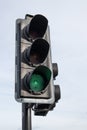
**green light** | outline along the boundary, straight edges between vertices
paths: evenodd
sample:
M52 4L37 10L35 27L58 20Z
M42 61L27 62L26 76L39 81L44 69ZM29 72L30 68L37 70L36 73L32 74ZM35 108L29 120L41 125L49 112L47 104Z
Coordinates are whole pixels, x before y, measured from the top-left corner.
M35 92L39 92L43 90L44 88L44 82L45 82L42 76L37 74L33 74L31 77L30 82L30 89Z

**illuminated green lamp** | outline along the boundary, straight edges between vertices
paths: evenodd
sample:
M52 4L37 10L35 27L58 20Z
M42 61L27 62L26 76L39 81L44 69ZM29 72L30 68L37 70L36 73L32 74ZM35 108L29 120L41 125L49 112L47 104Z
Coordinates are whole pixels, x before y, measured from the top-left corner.
M44 88L45 81L44 80L42 76L37 74L33 74L31 77L30 82L30 89L36 92L42 91Z
M38 66L33 72L30 77L31 78L27 78L29 79L27 83L29 84L27 85L29 90L29 91L33 91L34 93L43 92L46 88L50 80L51 76L51 72L49 68L45 66L41 65L42 66Z

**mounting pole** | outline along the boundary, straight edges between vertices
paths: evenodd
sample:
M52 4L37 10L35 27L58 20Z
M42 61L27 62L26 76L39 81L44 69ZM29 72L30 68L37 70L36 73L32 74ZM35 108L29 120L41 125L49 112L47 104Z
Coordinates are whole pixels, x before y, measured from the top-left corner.
M30 107L28 103L22 103L22 130L31 130L32 129L31 126L31 105Z

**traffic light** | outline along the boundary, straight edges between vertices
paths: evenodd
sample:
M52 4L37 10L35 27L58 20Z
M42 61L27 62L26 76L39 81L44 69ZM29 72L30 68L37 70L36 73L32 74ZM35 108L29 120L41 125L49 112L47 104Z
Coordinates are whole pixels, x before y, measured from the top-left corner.
M51 45L50 40L49 27L47 18L42 15L38 14L34 16L30 15L26 15L24 19L17 19L16 22L16 53L15 60L16 58L15 67L15 96L16 100L22 103L41 104L53 104L55 101L55 95L54 91L53 78L55 78L53 75L53 70L51 56Z

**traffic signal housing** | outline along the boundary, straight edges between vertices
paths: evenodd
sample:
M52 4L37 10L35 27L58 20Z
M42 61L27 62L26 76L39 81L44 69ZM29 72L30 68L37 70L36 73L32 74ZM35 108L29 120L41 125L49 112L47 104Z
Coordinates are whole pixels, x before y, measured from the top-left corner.
M26 19L17 19L16 22L16 53L15 60L16 58L15 67L15 97L18 102L25 103L30 103L35 104L33 103L42 104L52 104L55 102L55 98L53 80L53 73L51 55L51 50L50 35L48 22L47 18L42 15L38 14L34 16L30 15L26 15L25 18Z

